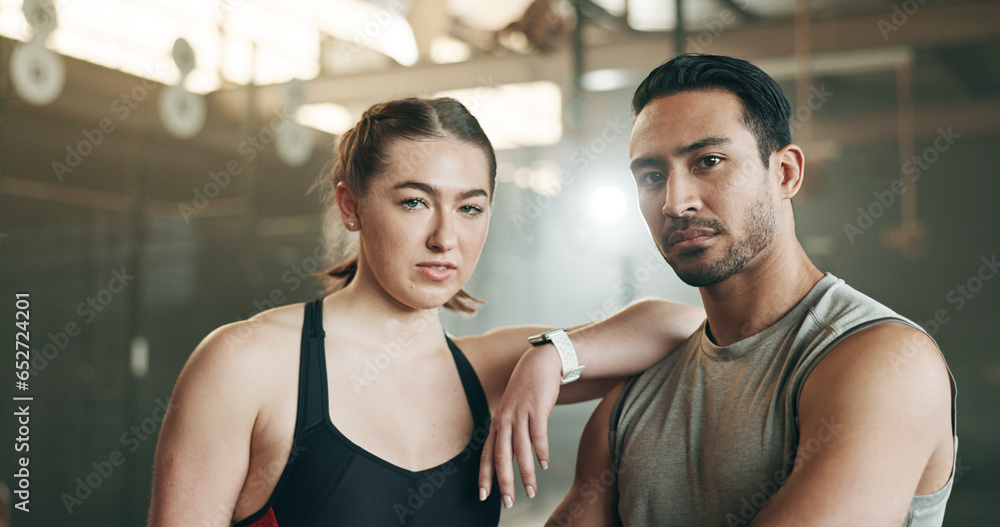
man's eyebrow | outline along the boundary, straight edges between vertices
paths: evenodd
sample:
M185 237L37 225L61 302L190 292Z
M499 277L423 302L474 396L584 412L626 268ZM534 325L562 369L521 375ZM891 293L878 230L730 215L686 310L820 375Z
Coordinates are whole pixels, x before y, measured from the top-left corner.
M728 145L732 143L732 139L728 137L718 136L708 136L681 147L677 148L671 152L672 156L679 157L709 146L715 146ZM663 156L657 155L636 158L630 164L630 169L633 173L642 168L649 167L659 167L667 164L666 160Z
M682 147L677 148L673 151L673 155L678 156L690 153L709 146L718 146L732 144L732 139L727 137L719 136L708 136Z
M657 167L666 164L663 157L655 155L653 156L642 157L634 160L630 163L630 171L634 173L638 170L647 167Z
M441 190L437 187L420 181L405 181L395 185L393 189L400 189L409 188L417 190L436 198L440 198L442 194ZM467 199L478 196L489 197L487 191L483 189L478 188L466 190L459 195L461 200Z

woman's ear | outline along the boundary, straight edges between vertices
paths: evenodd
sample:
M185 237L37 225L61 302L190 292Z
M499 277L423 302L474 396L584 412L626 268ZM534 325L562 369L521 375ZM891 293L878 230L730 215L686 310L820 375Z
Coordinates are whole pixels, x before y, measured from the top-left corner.
M349 231L355 231L360 230L360 222L358 214L358 201L356 197L349 187L343 181L337 183L336 190L336 200L341 217L345 227Z
M779 187L779 196L783 199L790 199L796 195L802 183L804 175L804 154L801 148L794 144L789 144L773 154L774 168L777 172Z

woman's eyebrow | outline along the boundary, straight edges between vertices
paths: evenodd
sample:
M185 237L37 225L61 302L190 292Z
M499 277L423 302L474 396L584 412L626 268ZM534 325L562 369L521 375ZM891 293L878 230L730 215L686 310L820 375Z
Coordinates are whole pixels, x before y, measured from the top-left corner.
M400 189L409 188L417 190L436 198L440 198L442 194L441 190L436 186L423 182L410 180L395 184L394 189ZM478 196L489 197L488 192L480 187L463 191L460 195L460 199L466 199Z

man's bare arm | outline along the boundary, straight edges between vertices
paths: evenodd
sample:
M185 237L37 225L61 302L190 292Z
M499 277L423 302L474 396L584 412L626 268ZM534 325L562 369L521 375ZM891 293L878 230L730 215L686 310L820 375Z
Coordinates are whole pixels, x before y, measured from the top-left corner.
M795 466L789 480L767 503L751 525L758 527L855 525L883 527L902 524L915 494L931 493L942 488L950 475L953 451L951 424L951 386L944 361L930 338L915 329L898 323L886 323L862 331L844 340L821 361L807 379L800 398L800 438Z
M609 443L609 429L610 417L616 402L624 387L624 381L612 388L595 410L584 429L578 451L575 476L572 486L563 500L546 523L546 527L608 527L620 525L617 509L618 497L618 476L613 467L613 457Z

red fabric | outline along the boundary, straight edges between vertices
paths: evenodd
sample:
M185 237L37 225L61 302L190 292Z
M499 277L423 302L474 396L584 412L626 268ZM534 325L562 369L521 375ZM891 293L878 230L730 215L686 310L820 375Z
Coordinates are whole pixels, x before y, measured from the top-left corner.
M252 527L278 527L275 516L274 517L273 509L269 507L265 515L249 526Z

